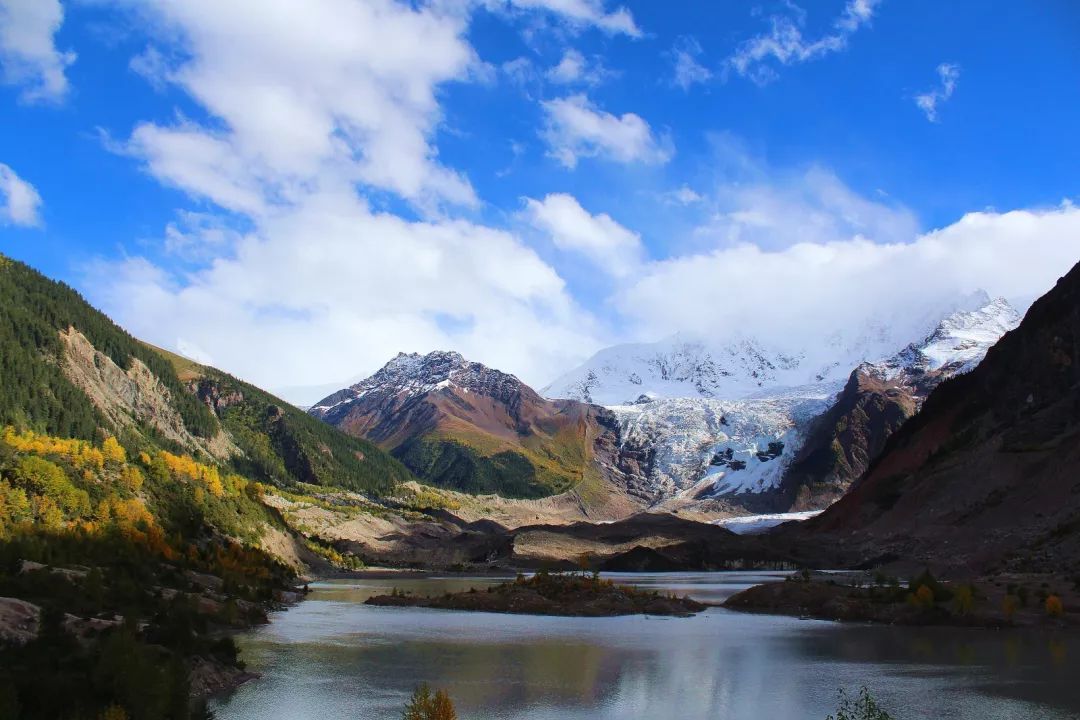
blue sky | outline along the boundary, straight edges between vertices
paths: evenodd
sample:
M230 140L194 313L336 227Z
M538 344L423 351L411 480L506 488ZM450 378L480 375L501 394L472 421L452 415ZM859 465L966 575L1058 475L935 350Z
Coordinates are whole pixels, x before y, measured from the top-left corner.
M804 342L887 309L947 299L979 288L1017 299L1040 294L1080 256L1080 220L1071 203L1080 197L1080 7L1066 0L986 4L849 0L811 2L606 2L599 0L313 0L309 2L252 0L0 0L0 251L68 282L140 336L278 389L337 383L370 373L396 352L451 347L541 384L608 343L657 339L678 330L719 337L753 328L769 343Z

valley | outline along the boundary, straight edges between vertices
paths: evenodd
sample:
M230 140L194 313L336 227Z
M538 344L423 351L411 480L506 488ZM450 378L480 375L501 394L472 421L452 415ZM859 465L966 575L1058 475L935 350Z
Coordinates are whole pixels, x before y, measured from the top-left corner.
M1060 606L1047 628L1069 628L1077 616L1070 480L1075 354L1077 269L1020 319L1009 304L983 298L934 320L931 332L888 355L794 385L802 361L754 352L755 369L719 370L701 347L677 346L670 357L632 366L638 397L602 406L588 401L620 385L589 381L588 396L547 399L514 377L447 352L398 356L369 379L333 394L305 412L240 379L132 338L67 288L9 260L0 269L8 332L1 339L16 388L36 381L45 393L4 395L0 460L4 567L0 625L11 658L31 673L8 679L8 699L35 698L34 673L60 643L84 642L72 673L120 643L136 658L160 645L173 658L170 673L144 679L130 703L202 702L253 679L224 634L305 615L302 588L323 577L377 585L384 575L421 589L439 585L430 572L483 577L582 570L647 585L649 573L698 572L706 584L757 569L775 581L804 568L864 568L906 578L928 568L970 588L975 615L955 614L950 603L919 610L915 585L879 591L861 575L781 582L740 594L732 601L741 611L895 623L1044 627L1050 594ZM518 593L446 596L384 594L382 611L420 613L446 608L551 614L683 613L699 606L632 606L629 590L561 612L524 585ZM710 608L699 617L734 624L735 610ZM1008 524L999 514L1029 506L1032 521ZM1017 586L1036 604L1014 616ZM604 351L608 377L625 353ZM983 487L965 482L970 467L982 467ZM93 706L94 696L74 693L66 701ZM1037 573L1021 584L1006 580L1020 571ZM1018 483L1019 476L1044 478L1039 487ZM692 356L694 372L675 371ZM232 713L235 701L212 701ZM140 619L142 632L122 630Z

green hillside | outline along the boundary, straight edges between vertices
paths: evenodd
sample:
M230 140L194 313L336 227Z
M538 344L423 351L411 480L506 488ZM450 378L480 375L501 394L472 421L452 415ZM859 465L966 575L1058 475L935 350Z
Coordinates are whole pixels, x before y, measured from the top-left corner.
M211 436L220 428L212 412L183 388L168 360L143 345L90 305L75 291L66 285L49 279L25 265L0 255L0 418L0 425L12 424L63 437L91 439L104 423L91 401L65 377L61 368L62 348L58 332L72 326L86 336L94 347L107 355L121 368L128 369L135 358L144 363L168 389L188 431L199 437Z
M0 718L112 718L180 720L206 717L190 696L204 686L241 673L236 647L224 632L261 622L295 580L295 570L263 548L299 545L281 516L264 501L268 484L286 488L337 486L380 496L411 476L401 463L367 441L349 437L252 385L137 341L67 286L0 255ZM11 617L27 617L32 621L12 623Z
M199 397L234 399L220 404L218 412L221 424L245 454L231 463L240 473L284 487L299 483L337 487L376 494L388 493L398 483L413 479L405 466L369 441L349 436L259 389L220 371L192 365L186 367L189 373L198 368L200 376L189 381Z
M228 375L138 341L89 304L72 288L47 278L23 264L0 256L0 423L65 438L96 439L103 433L116 434L131 450L143 443L199 454L198 448L183 446L163 438L154 429L138 422L139 438L112 425L64 372L63 346L58 333L72 327L125 371L136 359L146 366L168 391L167 402L177 410L188 432L196 438L212 438L222 429L242 452L225 462L229 469L257 480L283 486L301 483L334 486L381 495L412 476L403 465L370 442L343 434L268 393Z

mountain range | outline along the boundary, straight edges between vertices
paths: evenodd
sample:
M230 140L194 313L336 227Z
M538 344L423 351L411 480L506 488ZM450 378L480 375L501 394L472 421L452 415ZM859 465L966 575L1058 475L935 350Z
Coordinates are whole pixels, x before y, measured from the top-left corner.
M737 567L934 568L955 577L1010 572L1080 573L1080 265L1021 317L1007 302L980 296L951 304L906 342L884 328L824 347L841 350L831 362L822 348L780 352L747 339L717 347L685 338L605 351L563 385L578 397L547 398L512 376L447 352L397 356L372 377L327 397L307 413L246 382L135 339L68 287L0 255L0 646L23 670L7 684L42 717L70 716L74 707L101 712L115 696L85 694L100 680L145 704L148 718L167 716L162 703L220 690L244 676L223 633L264 620L267 609L301 597L291 591L298 572L357 569L365 564L448 569L574 568L584 558L603 570L704 570ZM818 516L759 534L737 534L712 521L735 515L824 509ZM75 681L64 695L38 692L38 679L53 674L57 657ZM169 672L139 674L155 664Z
M420 478L442 487L478 494L495 493L508 497L533 498L568 492L576 493L584 503L621 505L625 514L638 505L627 498L636 490L638 470L631 458L619 451L618 428L612 413L600 407L571 400L547 400L513 376L464 359L458 352L435 352L425 355L399 354L370 378L321 400L308 412L347 433L370 440L397 457Z
M545 397L511 375L468 361L457 353L400 354L370 378L322 399L308 412L349 434L374 442L395 456L426 483L461 491L532 499L574 491L599 508L607 497L621 510L651 508L717 515L819 509L838 499L881 449L889 436L918 410L928 393L943 379L971 370L999 337L1019 322L1019 313L1004 300L977 293L951 302L937 315L923 311L915 341L901 341L880 325L852 340L832 339L836 356L823 355L820 349L780 352L746 337L714 347L680 335L652 345L617 346L603 351L544 390ZM890 346L890 353L877 359L863 353Z

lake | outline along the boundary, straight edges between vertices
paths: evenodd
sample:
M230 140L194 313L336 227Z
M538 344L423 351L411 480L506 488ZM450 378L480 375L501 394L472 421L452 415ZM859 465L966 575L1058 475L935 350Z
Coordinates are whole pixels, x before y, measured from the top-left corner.
M1038 631L887 627L743 614L714 607L692 618L625 617L611 618L560 618L364 606L365 598L397 588L430 595L498 582L489 578L415 578L411 579L330 581L314 584L308 600L289 610L272 614L271 623L237 637L248 668L263 675L212 705L218 720L398 719L414 687L421 682L449 690L462 720L662 720L822 720L836 708L836 691L866 686L898 720L920 718L971 720L1060 719L1080 717L1080 636ZM685 594L706 602L717 602L753 584L781 579L781 572L610 574L615 580Z

